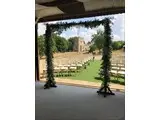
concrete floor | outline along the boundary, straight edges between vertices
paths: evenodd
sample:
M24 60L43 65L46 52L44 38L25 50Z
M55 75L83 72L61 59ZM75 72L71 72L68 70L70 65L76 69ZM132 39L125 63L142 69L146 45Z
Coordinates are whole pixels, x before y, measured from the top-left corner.
M35 114L36 120L125 120L125 94L123 93L117 92L113 92L117 95L113 96L107 96L105 99L104 97L100 95L100 96L96 94L97 89L85 88L70 86L58 85L58 87L45 90L43 88L44 83L35 82L36 93L35 100Z

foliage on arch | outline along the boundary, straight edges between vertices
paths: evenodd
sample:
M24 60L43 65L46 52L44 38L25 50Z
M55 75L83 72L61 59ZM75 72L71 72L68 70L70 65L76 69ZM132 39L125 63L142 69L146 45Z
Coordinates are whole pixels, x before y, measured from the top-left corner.
M84 21L86 22L79 21L81 22L71 22L69 23L65 22L61 22L54 24L47 24L46 40L47 41L49 42L46 42L46 51L47 71L47 80L49 81L53 81L53 83L55 83L54 80L52 57L53 56L52 51L52 49L50 47L51 42L48 41L51 41L51 33L53 32L61 33L65 30L74 26L76 26L78 25L82 27L89 28L94 28L100 26L98 25L103 25L104 27L104 38L105 38L103 46L103 51L102 64L101 68L103 69L103 79L104 77L102 84L106 86L108 86L108 82L110 82L110 76L109 71L111 66L110 57L111 59L112 45L111 47L112 43L111 31L111 27L110 25L112 24L111 19L113 18L106 18L102 20ZM50 84L50 82L47 83Z

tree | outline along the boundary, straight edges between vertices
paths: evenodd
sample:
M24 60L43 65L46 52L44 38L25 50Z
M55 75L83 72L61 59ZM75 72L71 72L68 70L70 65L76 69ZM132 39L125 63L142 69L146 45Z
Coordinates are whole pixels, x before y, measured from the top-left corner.
M89 52L92 53L96 50L96 46L94 44L90 46Z
M40 57L43 57L45 54L45 39L44 35L40 35L38 38L38 42L39 52ZM50 44L53 52L57 52L57 50L55 38L55 36L54 38L55 34L52 34L51 38L52 40Z
M60 36L56 35L54 35L54 38L52 39L54 39L56 43L56 47L58 52L66 52L68 49L68 41L64 38Z
M73 51L74 49L75 41L79 38L77 37L70 37L68 40L68 51Z
M39 53L40 57L44 56L45 54L45 40L43 35L42 35L38 37L38 43Z
M99 30L98 30L96 34L92 35L92 43L93 41L96 47L97 47L99 51L103 48L104 40L104 35L103 31Z
M113 40L112 45L113 50L117 50L122 49L125 44L125 42L123 41L114 41Z

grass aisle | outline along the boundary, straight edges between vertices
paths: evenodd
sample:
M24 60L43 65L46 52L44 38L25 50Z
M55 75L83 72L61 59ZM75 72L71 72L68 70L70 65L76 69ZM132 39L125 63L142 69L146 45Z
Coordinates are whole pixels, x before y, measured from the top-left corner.
M95 60L94 62L92 61L88 67L87 65L87 69L82 70L81 72L76 74L76 75L71 77L67 77L67 78L75 80L80 80L92 82L101 82L101 80L94 79L96 78L94 77L99 77L99 70L101 65L101 61L99 60ZM124 79L120 78L119 77L118 81L114 79L116 78L112 77L111 78L111 82L121 84L123 85L124 83Z
M87 65L87 69L82 70L81 72L76 74L76 76L68 77L68 78L76 80L81 80L93 82L101 82L101 80L97 80L94 78L100 76L98 75L101 62L102 61L95 60L93 63L92 61L88 67Z

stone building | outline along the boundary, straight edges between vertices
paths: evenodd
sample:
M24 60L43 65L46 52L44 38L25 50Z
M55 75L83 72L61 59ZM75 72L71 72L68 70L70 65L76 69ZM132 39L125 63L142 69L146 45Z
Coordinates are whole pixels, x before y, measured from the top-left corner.
M85 51L85 43L84 39L79 37L79 38L76 39L74 43L73 51L81 52Z

